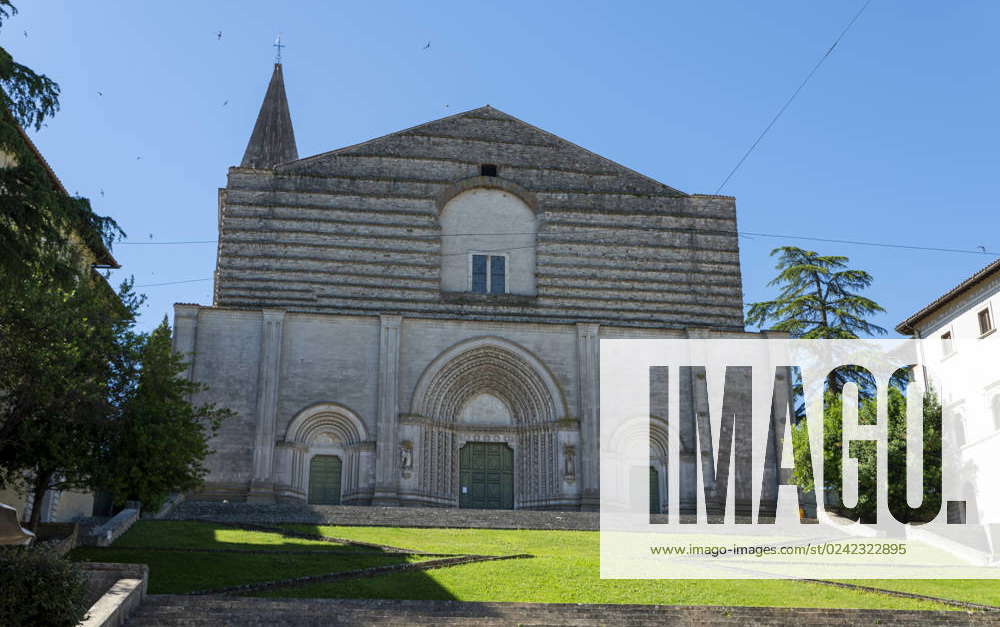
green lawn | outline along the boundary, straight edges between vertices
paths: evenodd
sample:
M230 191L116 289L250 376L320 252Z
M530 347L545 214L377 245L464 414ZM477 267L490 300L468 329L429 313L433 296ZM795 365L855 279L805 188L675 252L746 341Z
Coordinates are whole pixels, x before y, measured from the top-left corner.
M310 575L316 575L426 559L406 555L388 554L375 549L288 537L275 533L247 531L207 523L160 521L139 521L110 548L81 547L74 550L69 557L77 561L144 563L150 567L149 592L155 594L188 592ZM162 549L224 549L241 552L204 552ZM288 551L322 551L319 555L288 553Z
M420 550L499 554L530 553L534 559L474 564L421 572L400 573L367 580L354 580L262 592L266 596L417 598L505 601L594 603L639 603L871 608L955 609L933 603L786 580L605 580L599 579L598 532L477 530L349 527L319 527L288 525L288 529ZM860 580L852 583L1000 606L1000 580Z
M418 599L452 599L472 601L568 602L577 603L647 603L697 605L742 605L855 608L956 609L942 604L788 580L603 580L599 579L598 532L429 529L287 525L288 530L435 553L495 555L532 554L533 558L478 563L446 568L395 573L376 577L249 592L258 596ZM70 555L76 560L145 563L150 566L150 593L177 593L423 560L427 557L386 553L378 549L290 537L274 532L246 531L209 523L154 521L140 521L110 548L78 548ZM857 584L1000 606L1000 583L996 580L908 580L880 581L858 580ZM204 549L226 549L226 552L209 552Z

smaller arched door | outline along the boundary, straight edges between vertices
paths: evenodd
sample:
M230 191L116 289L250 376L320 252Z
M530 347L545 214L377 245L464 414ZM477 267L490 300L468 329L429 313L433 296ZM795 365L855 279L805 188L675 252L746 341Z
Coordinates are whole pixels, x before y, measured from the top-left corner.
M310 465L308 493L308 500L309 504L328 505L338 505L341 501L341 480L342 462L339 456L332 455L315 455L311 460Z

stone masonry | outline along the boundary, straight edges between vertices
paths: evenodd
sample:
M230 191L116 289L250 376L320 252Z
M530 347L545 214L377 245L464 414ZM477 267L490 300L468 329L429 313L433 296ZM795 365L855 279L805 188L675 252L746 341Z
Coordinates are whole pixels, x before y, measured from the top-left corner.
M235 410L214 441L203 498L269 502L319 499L320 467L333 469L339 503L455 507L477 495L476 450L514 460L485 480L485 494L509 494L515 509L595 509L599 496L598 437L599 339L634 337L736 337L743 336L741 283L734 198L685 194L488 106L334 151L298 159L280 64L275 71L241 167L230 167L227 186L219 194L219 243L213 307L179 304L175 308L175 348L191 358L188 376L210 387L200 398ZM666 503L666 451L659 446L650 462L659 473L661 503ZM476 262L489 259L489 289L476 288Z

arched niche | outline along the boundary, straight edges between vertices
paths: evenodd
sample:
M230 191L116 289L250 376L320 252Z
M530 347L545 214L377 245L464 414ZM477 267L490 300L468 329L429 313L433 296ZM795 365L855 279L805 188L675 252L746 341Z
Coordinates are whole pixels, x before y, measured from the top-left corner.
M521 195L507 189L481 186L463 190L448 199L441 207L439 217L441 229L441 291L450 293L479 292L492 295L505 294L532 296L536 294L535 276L537 220L533 210ZM478 288L474 277L477 271L477 264L483 264L490 285L482 289Z

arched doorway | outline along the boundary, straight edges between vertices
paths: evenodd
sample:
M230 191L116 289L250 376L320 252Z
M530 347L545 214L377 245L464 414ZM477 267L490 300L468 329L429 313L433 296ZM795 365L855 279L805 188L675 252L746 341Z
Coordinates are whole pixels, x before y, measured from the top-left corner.
M341 486L342 464L340 457L333 455L314 455L310 461L308 503L320 505L338 505L341 501Z
M427 367L415 387L409 418L401 419L401 438L414 444L412 476L402 478L401 494L411 501L461 507L519 509L573 507L577 502L574 464L567 464L565 446L578 447L578 423L566 420L566 406L562 392L546 366L525 348L497 337L480 337L462 341L441 353ZM503 463L502 477L492 476L487 486L485 471L498 472L485 464Z
M513 450L504 443L470 442L460 449L460 493L459 504L460 508L483 509L513 509L513 493L514 489L513 468Z

